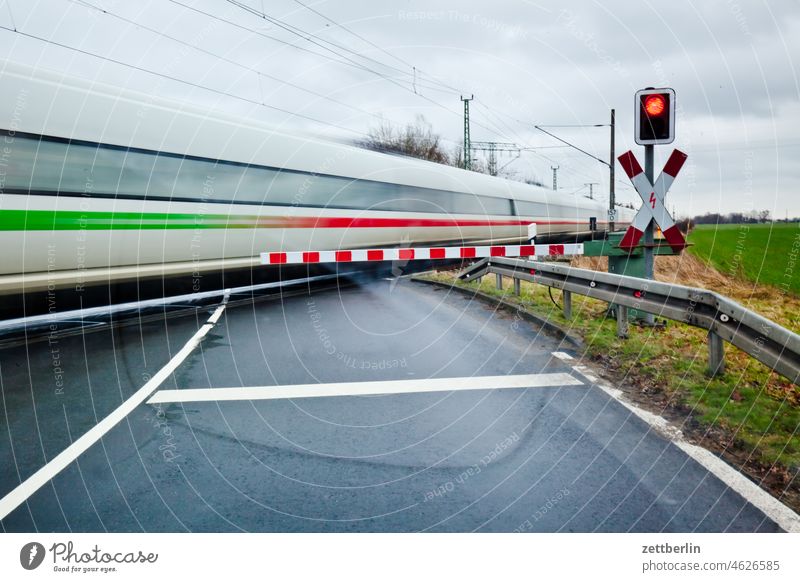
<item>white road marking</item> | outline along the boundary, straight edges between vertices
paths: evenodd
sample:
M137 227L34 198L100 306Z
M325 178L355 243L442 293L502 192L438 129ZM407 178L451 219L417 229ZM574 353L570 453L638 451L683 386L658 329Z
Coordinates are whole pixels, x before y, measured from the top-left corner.
M755 506L787 532L794 533L800 533L800 516L731 466L708 450L683 440L674 442L678 447L716 476L729 487L741 495L746 501Z
M148 400L148 404L209 401L267 400L275 399L396 394L512 388L534 388L560 386L574 386L583 385L582 381L567 373L447 378L319 384L308 384L273 386L235 387L200 389L160 390Z
M666 419L626 401L623 392L601 381L596 382L592 380L597 386L674 444L730 488L740 494L747 502L756 507L786 532L800 533L800 516L734 468L708 450L688 442L684 437L682 432L670 424ZM586 366L573 366L573 369L588 378Z
M207 324L211 324L212 328L214 324L216 324L225 308L228 298L227 294L224 299L223 304L218 307L215 311L209 318L207 321Z
M0 500L0 519L3 519L104 436L109 431L149 397L177 368L199 344L207 333L212 329L224 310L229 296L226 294L221 305L217 307L207 321L188 341L175 356L126 401L96 425L76 440L63 451Z
M554 352L553 353L553 357L554 356L564 361L574 360L574 358L570 355L564 352L558 351Z
M586 366L582 365L575 365L571 367L580 373L585 377L591 382L598 385L602 383L598 377L592 374L590 369Z

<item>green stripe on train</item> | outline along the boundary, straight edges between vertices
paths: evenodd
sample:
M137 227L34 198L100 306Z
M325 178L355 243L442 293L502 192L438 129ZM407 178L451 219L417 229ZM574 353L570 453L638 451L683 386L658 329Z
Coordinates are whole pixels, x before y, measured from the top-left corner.
M242 215L232 216L219 214L155 213L125 212L93 212L50 210L0 210L0 231L49 230L75 230L186 229L211 229L268 227L264 222L258 223L259 217L254 215Z

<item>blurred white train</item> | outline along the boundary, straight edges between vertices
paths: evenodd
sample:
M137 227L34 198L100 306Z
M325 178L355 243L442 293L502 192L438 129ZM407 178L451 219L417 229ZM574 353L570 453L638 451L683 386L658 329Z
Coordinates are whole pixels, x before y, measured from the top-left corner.
M283 133L250 121L216 114L142 94L64 77L59 74L0 61L0 295L132 280L258 268L260 252L494 242L515 242L527 239L527 225L536 222L539 238L589 236L591 219L596 219L598 231L606 229L606 210L599 202L424 161L367 151L351 146ZM617 224L626 226L633 214L623 210Z

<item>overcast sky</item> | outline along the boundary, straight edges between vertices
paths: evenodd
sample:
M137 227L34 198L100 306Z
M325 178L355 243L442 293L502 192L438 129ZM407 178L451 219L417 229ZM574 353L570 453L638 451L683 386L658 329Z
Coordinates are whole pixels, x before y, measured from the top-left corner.
M606 124L612 107L617 111L617 154L631 148L641 157L641 149L633 143L633 95L638 88L668 86L676 89L679 111L675 144L656 147L657 172L673 146L689 153L689 161L667 197L679 215L769 209L776 218L800 214L800 85L795 65L800 55L800 5L794 1L700 0L571 2L487 1L223 0L10 0L0 11L0 25L30 36L0 29L1 51L8 59L70 72L76 75L258 118L275 126L349 140L359 138L382 119L403 125L422 113L453 149L463 133L461 94L475 96L471 111L473 140L510 142L542 149L499 160L519 177L535 177L549 184L552 178L551 165L559 165L559 190L584 194L589 181L603 197L608 192L608 170L602 164L565 147L533 128L533 124L556 125ZM608 159L608 127L550 129L599 157ZM618 201L638 201L618 165ZM268 20L235 4L242 3L268 15ZM165 75L156 76L120 63ZM192 82L189 86L164 76Z

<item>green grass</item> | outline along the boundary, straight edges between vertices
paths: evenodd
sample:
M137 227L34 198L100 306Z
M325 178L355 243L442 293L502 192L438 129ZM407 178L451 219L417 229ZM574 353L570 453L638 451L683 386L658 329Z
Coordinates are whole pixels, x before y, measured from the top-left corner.
M698 225L689 236L689 242L693 244L688 251L709 263L724 274L757 283L775 286L785 293L789 292L800 296L800 223L766 223L764 224L718 225Z
M676 406L700 425L700 432L709 435L723 449L735 441L747 459L770 466L776 463L793 471L800 471L800 409L797 389L791 383L732 346L726 346L726 371L722 376L708 378L706 334L703 330L670 321L663 330L631 326L628 339L617 339L615 321L606 317L605 303L577 295L573 295L573 316L569 321L549 298L545 287L522 282L520 297L513 296L508 280L503 291L494 288L494 276L486 276L479 287L482 292L515 303L582 338L585 344L584 356L592 360L595 368L623 383L637 388L646 400L657 407ZM453 272L426 275L430 279L475 289L477 284L454 281ZM561 301L560 292L553 291L555 301Z

